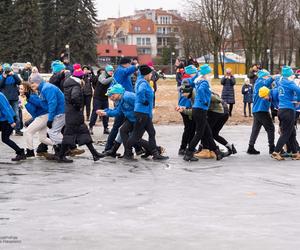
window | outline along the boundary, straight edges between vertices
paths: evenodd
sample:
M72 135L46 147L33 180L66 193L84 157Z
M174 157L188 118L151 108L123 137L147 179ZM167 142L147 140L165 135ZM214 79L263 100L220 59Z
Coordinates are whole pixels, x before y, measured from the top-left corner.
M174 28L174 32L177 33L179 32L179 29L178 28Z
M137 38L136 40L136 44L139 45L143 44L141 42L141 38Z
M160 27L157 28L157 33L161 34L162 32L162 28Z
M141 31L141 27L139 26L135 26L134 29L135 32L140 32Z
M151 39L150 38L146 38L146 45L151 45Z
M139 54L151 54L151 49L149 48L139 48L138 51Z
M105 52L108 53L111 51L108 49L106 49Z
M150 26L146 29L150 32L151 31L151 27Z

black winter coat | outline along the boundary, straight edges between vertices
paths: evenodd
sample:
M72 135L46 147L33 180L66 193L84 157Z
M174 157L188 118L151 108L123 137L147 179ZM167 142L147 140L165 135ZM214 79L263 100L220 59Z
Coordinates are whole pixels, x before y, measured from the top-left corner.
M50 77L49 82L57 87L63 92L64 92L64 87L63 89L65 79L66 79L65 73L63 72L59 72L61 73L55 73Z
M84 76L83 81L84 79L83 94L86 96L92 96L93 94L93 89L92 87L94 79L95 75L94 77L92 74L88 74Z
M92 143L92 139L89 132L88 128L84 121L83 108L82 110L83 102L83 93L81 85L81 79L74 77L69 77L64 83L65 105L66 120L64 133L63 144L73 145L77 144L82 145Z
M236 81L233 75L232 77L231 75L230 79L228 79L224 77L222 78L221 83L223 86L222 94L222 98L226 103L231 104L235 104L235 95L234 86L236 83Z

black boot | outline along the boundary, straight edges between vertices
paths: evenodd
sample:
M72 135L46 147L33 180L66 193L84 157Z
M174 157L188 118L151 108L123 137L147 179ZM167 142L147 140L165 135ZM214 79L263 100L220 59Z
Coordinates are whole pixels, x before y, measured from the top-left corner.
M73 163L73 160L66 158L66 152L68 151L69 147L70 146L63 144L59 144L61 145L58 145L54 147L55 153L57 160L58 163Z
M86 144L86 145L90 151L93 157L93 160L96 161L100 160L100 159L105 157L107 155L97 152L92 143L88 143L90 144Z
M169 158L168 156L164 156L158 153L160 152L156 149L152 152L153 158L153 160L158 161L164 160L168 160Z
M223 159L223 154L218 147L214 152L215 152L216 156L216 160L218 161Z
M178 155L184 156L185 155L185 151L187 151L183 148L180 148L178 152Z
M275 150L275 145L269 145L269 154L272 154Z
M186 161L198 161L199 159L194 157L194 152L187 150L186 151L185 155L183 159Z
M41 143L41 145L40 143L36 151L38 157L39 156L43 156L47 155L48 147L46 144Z
M255 149L254 146L250 145L249 146L247 152L248 154L253 155L257 155L261 153Z
M230 146L226 146L226 147L228 150L228 156L233 154L237 154L237 151L234 145L232 143Z
M120 148L121 144L115 141L112 148L104 153L107 157L108 156L115 158L121 155L117 154L118 149Z
M22 160L26 160L26 157L24 149L20 149L22 150L19 152L18 151L16 157L11 159L12 161L17 162Z
M26 158L35 157L35 155L34 150L31 150L27 149L26 152Z

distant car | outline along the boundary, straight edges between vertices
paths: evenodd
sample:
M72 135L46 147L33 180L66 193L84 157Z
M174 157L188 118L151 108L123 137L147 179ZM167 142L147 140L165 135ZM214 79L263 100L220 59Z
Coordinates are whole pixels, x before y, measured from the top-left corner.
M16 73L19 73L22 69L23 71L24 66L25 68L26 63L13 63L12 66L13 71Z

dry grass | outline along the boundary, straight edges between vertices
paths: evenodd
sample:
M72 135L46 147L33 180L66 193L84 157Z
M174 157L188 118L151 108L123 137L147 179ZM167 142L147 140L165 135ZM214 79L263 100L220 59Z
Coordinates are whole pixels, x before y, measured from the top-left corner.
M174 124L182 122L181 117L175 110L177 103L177 89L175 80L160 80L158 83L158 90L156 94L156 107L154 117L154 122L157 124ZM227 123L233 125L244 124L252 124L252 118L245 118L243 114L243 97L241 93L241 89L243 83L241 79L238 79L237 84L235 87L235 93L236 103L233 111L233 115ZM212 90L217 93L221 94L222 90L222 85L220 84L220 80L215 80L215 78L212 82Z

